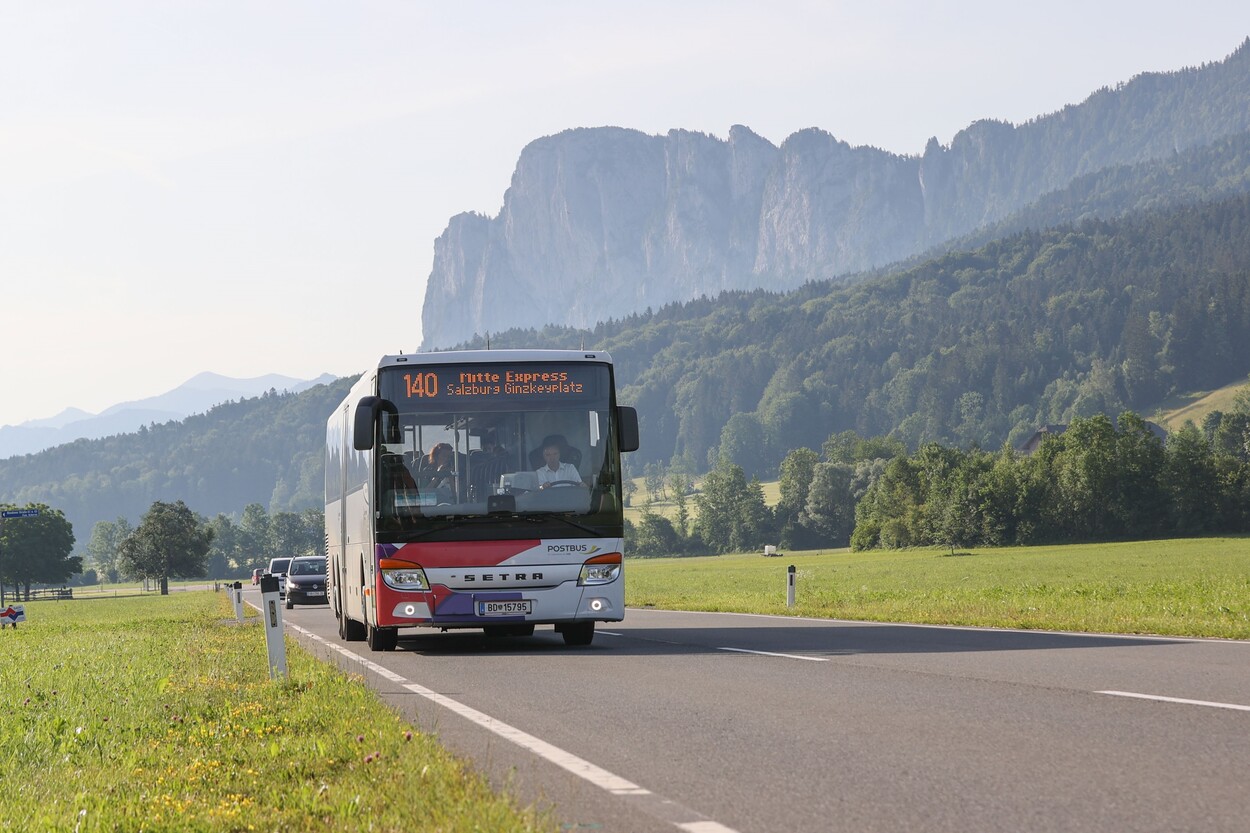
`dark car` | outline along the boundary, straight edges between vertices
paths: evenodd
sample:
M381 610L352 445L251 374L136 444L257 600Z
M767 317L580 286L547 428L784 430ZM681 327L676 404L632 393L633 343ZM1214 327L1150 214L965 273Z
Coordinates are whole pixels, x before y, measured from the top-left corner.
M291 609L296 604L329 604L326 589L326 558L322 556L303 556L291 559L286 575L286 589L285 600L287 609Z

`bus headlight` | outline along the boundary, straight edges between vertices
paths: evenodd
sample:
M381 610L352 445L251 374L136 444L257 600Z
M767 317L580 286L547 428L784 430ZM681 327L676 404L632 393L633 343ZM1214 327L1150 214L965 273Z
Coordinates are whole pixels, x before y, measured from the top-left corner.
M579 575L578 584L582 586L607 584L617 579L622 566L622 557L620 553L610 553L589 558L583 565Z
M431 589L423 569L417 564L399 559L389 558L380 559L379 565L383 580L387 586L397 590L416 591L425 591Z

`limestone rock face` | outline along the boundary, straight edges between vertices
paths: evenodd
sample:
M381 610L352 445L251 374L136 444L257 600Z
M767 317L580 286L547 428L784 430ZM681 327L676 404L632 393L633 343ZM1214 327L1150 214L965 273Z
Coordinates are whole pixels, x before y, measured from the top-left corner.
M778 149L746 128L734 127L728 142L685 130L658 137L619 128L578 129L537 140L523 150L499 215L490 219L477 215L457 215L435 243L435 258L423 309L423 333L426 346L449 346L477 335L515 327L542 327L550 323L586 326L618 314L734 288L753 288L761 198Z
M956 134L948 147L931 140L921 156L900 156L869 147L852 147L820 129L800 130L777 147L744 126L732 126L727 139L678 129L660 137L618 127L580 128L536 140L522 151L498 217L459 214L438 239L422 312L424 349L449 347L489 333L548 325L593 326L596 322L728 290L764 288L781 290L890 264L1007 217L1089 172L1161 158L1250 130L1250 44L1249 40L1223 62L1171 73L1144 74L1114 89L1098 90L1084 102L1018 126L991 120L978 121Z

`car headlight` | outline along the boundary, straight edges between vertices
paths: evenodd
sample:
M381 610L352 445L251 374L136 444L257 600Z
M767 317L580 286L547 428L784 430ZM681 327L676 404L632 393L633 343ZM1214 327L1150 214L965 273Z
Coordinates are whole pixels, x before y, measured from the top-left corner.
M620 553L610 553L589 558L583 565L579 575L578 584L582 586L607 584L617 579L622 566L622 557Z
M429 583L423 569L417 564L399 559L383 558L379 563L383 580L387 586L397 590L418 591L430 590Z

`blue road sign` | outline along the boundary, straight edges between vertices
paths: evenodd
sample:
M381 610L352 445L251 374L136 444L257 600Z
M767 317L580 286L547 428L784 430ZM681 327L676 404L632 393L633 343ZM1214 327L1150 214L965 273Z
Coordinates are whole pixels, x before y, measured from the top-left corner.
M17 518L37 516L40 514L40 509L27 508L26 509L6 510L0 512L0 516L6 519L11 518Z

